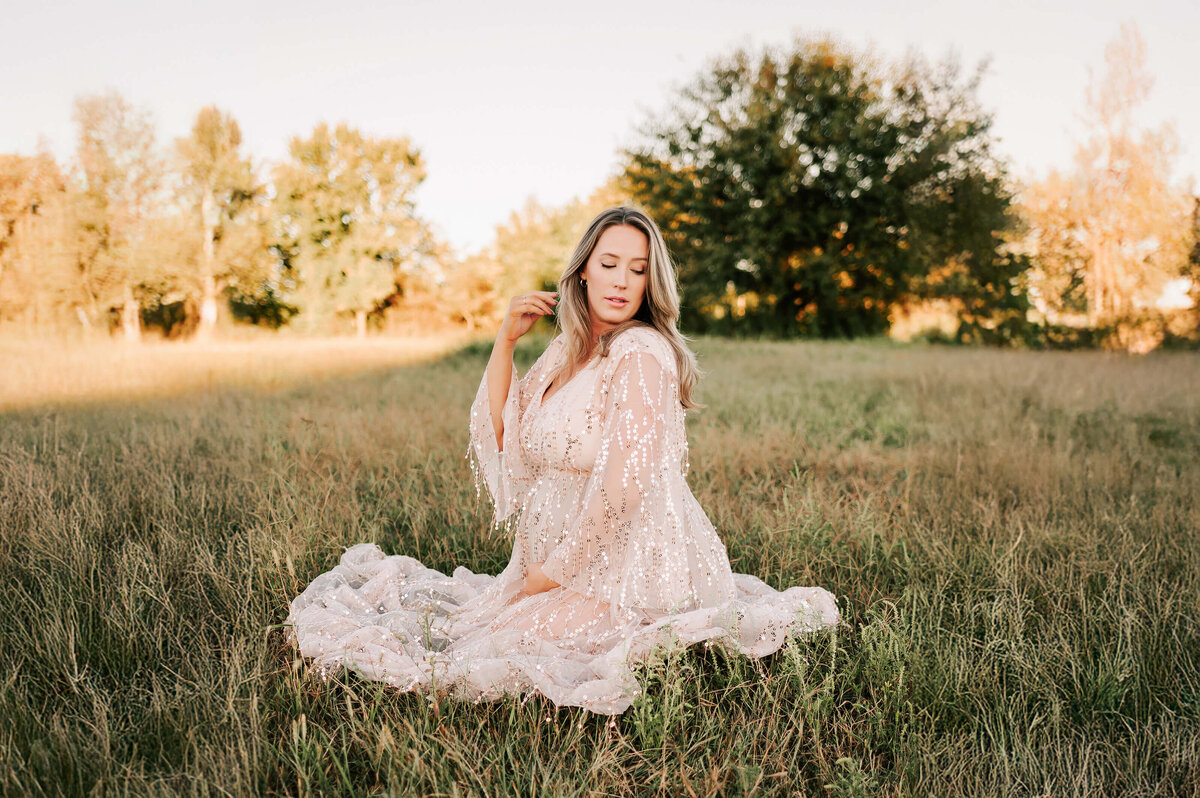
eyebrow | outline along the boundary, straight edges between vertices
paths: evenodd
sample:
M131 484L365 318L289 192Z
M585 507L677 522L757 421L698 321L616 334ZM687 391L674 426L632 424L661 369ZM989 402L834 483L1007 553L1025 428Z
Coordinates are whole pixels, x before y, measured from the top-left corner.
M609 253L601 253L599 257L615 257L619 258L620 256L615 253ZM648 258L634 258L633 261L640 261L648 263Z

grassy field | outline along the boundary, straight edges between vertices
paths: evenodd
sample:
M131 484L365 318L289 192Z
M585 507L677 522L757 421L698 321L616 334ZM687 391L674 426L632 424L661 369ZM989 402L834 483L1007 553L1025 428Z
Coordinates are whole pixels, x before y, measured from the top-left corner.
M838 595L845 624L756 662L713 648L671 653L641 670L648 692L616 720L518 698L480 706L399 693L353 677L321 684L283 640L288 602L349 545L368 540L447 572L458 565L493 574L508 560L508 543L489 532L487 501L477 499L465 454L467 407L486 364L487 348L389 343L208 351L184 346L63 352L0 346L0 574L6 603L0 626L0 783L5 794L835 795L1197 795L1200 783L1200 359L1184 354L1029 353L860 343L745 343L700 339L703 410L689 418L692 488L728 545L734 566L777 586L820 584ZM518 359L530 364L540 342L530 340Z

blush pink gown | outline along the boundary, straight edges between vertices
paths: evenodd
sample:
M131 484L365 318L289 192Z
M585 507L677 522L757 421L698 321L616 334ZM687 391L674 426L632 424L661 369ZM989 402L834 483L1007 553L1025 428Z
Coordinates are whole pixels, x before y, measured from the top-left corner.
M715 641L757 658L779 649L787 637L834 625L840 619L834 595L819 587L792 587L778 592L754 576L732 573L725 547L687 485L687 445L674 352L659 332L638 326L617 336L606 358L595 358L546 399L552 369L565 355L564 337L556 337L523 378L513 377L503 410L503 448L496 446L485 374L471 408L469 457L478 489L485 486L495 505L494 523L511 532L513 549L508 566L497 576L475 574L460 565L449 577L403 555L387 555L370 542L349 547L332 570L320 575L291 604L288 620L293 641L324 675L340 667L405 690L442 690L468 700L490 700L506 694L540 693L556 704L616 715L627 708L640 689L631 666L657 647ZM530 597L522 591L528 564L538 562L559 587Z

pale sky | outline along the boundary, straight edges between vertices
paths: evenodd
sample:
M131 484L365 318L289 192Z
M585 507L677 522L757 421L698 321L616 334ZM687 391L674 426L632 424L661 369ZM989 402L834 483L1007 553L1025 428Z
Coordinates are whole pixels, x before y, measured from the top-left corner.
M161 144L187 134L198 109L212 103L233 114L242 128L247 151L258 163L284 158L290 136L309 134L317 121L346 121L375 136L408 135L427 159L428 178L419 192L418 209L461 254L486 245L499 225L530 196L552 205L589 192L617 168L618 152L648 113L665 109L675 88L689 81L712 58L744 45L787 42L793 34L832 34L852 46L872 45L887 58L915 48L934 60L953 49L968 68L989 55L992 63L979 91L982 104L995 113L995 131L1018 176L1038 176L1051 166L1068 166L1080 126L1089 69L1103 70L1103 49L1123 21L1137 22L1147 46L1149 70L1157 79L1143 117L1148 124L1174 121L1182 147L1176 170L1180 183L1200 175L1200 77L1194 48L1200 36L1200 0L1146 0L1134 4L1101 0L977 2L860 0L856 3L704 0L593 3L400 1L390 3L228 0L82 3L0 0L0 152L34 153L41 135L62 161L75 149L71 105L75 95L114 88L133 104L152 112Z

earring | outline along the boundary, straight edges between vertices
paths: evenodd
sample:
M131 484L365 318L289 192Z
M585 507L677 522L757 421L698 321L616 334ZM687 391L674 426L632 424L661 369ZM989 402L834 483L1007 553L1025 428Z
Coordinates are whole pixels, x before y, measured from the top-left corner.
M587 283L585 279L581 277L580 279L580 283L585 289L587 284Z

